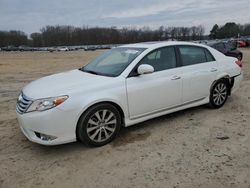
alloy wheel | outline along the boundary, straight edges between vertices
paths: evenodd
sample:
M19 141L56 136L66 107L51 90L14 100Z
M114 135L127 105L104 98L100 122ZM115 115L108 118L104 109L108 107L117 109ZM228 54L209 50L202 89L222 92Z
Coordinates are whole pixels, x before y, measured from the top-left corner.
M109 139L114 133L116 129L117 124L117 120L115 114L109 110L105 109L104 110L100 110L94 113L89 119L87 125L87 129L86 129L88 137L93 141L96 142L103 142Z
M223 82L219 83L218 86L217 84L213 91L213 100L215 104L219 106L223 104L227 98L227 85L226 87L225 83L221 83Z

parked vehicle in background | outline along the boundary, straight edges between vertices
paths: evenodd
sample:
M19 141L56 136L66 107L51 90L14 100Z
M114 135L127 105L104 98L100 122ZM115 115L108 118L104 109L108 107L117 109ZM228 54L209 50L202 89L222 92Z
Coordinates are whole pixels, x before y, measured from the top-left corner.
M111 45L101 45L101 49L111 49L112 48Z
M244 41L238 41L237 43L238 47L247 47L248 45L248 43Z
M46 49L50 52L52 52L56 51L56 48L52 47L50 47Z
M73 51L78 50L77 47L69 46L71 47L67 47L68 49L68 51Z
M111 45L96 45L98 46L93 46L98 50L100 50L111 49Z
M32 82L23 89L18 99L16 108L18 120L22 131L27 138L34 142L46 145L52 145L61 144L78 140L93 146L102 146L112 141L116 137L122 125L126 127L156 117L199 105L208 104L213 108L219 108L223 106L231 94L239 88L242 78L242 72L239 61L235 58L226 56L211 47L199 44L183 42L151 42L126 45L109 50L82 68L45 77Z
M35 49L37 50L35 51L41 51L45 52L49 50L48 49L47 47L40 47Z
M2 51L19 51L19 48L11 45L10 46L2 47Z
M31 47L27 46L20 46L18 47L19 51L36 51L36 48Z
M97 50L97 46L87 46L83 49L86 51L93 51Z
M69 51L69 48L67 47L60 47L56 50L59 51Z
M241 51L239 51L235 45L234 46L232 42L215 41L211 42L207 42L207 45L219 51L225 55L228 56L234 57L241 61L243 59L243 55Z

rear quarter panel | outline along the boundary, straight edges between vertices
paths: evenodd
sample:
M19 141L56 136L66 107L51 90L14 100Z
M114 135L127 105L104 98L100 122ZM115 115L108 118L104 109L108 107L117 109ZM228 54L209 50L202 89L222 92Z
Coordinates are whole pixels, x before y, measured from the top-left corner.
M229 57L225 56L224 58L218 61L219 68L218 66L219 70L220 68L221 73L223 73L229 76L230 77L232 77L240 75L242 70L241 69L235 62L236 60L237 62L237 59L232 57Z
M240 74L241 74L241 68L234 62L238 60L237 59L233 57L230 57L226 56L220 52L212 48L209 48L210 51L214 56L218 64L219 75L218 73L217 78L218 79L227 76L232 77L236 76Z

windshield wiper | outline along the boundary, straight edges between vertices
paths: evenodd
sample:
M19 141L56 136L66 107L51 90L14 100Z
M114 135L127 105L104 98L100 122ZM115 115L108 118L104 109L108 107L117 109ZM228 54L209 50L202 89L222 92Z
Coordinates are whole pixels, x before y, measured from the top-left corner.
M88 70L84 70L84 72L90 73L93 74L98 75L100 74L94 71Z
M99 73L91 70L85 70L84 67L80 69L81 71L93 74L97 75L101 75Z

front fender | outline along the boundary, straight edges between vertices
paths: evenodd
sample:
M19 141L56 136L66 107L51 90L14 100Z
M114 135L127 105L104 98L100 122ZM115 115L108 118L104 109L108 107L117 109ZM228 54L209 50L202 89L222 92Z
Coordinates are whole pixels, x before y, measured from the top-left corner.
M90 107L98 103L105 102L110 102L115 104L120 107L120 108L123 112L124 116L124 118L127 118L129 113L128 114L127 100L126 89L121 85L120 87L107 89L106 91L100 90L99 92L95 91L91 91L83 93L79 93L71 96L70 95L68 100L60 106L60 110L71 112L71 114L74 114L74 118L75 120L74 124L77 125L77 123L82 114Z
M114 103L115 104L121 108L124 114L125 118L128 117L128 111L127 104L126 104L119 100L114 98L106 97L104 98L99 98L91 99L87 101L83 104L83 107L79 112L77 116L77 119L79 119L82 114L89 108L94 105L99 103L106 102Z

